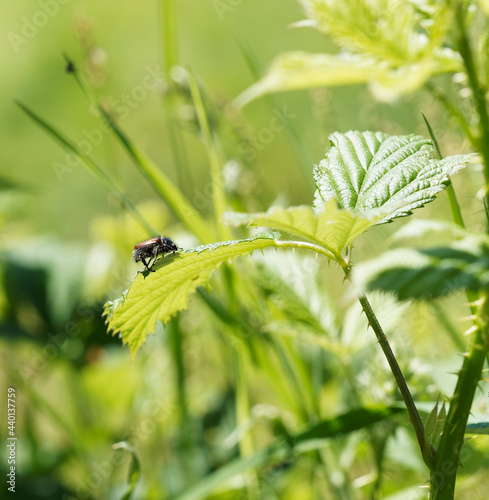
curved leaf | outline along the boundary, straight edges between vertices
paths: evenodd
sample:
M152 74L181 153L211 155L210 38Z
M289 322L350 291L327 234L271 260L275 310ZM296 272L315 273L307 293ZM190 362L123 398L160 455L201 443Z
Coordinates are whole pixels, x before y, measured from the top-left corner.
M247 89L236 98L235 102L238 107L243 107L248 103L260 96L276 92L296 90L319 87L355 84L367 82L372 79L387 78L387 69L375 60L369 59L351 54L332 55L320 53L315 54L299 51L280 54L272 64L266 75L260 80Z
M114 449L122 449L128 451L131 455L131 463L128 475L128 487L126 492L120 500L130 500L139 481L141 476L141 466L140 461L136 452L134 448L129 442L124 441L115 444L111 447Z
M472 155L458 155L439 160L433 159L434 149L430 140L415 135L401 136L389 136L383 133L350 131L345 134L335 133L329 136L333 146L313 172L317 188L315 199L316 205L335 198L341 208L351 208L363 213L376 208L383 208L387 214L379 223L388 222L395 218L410 215L412 210L434 200L435 194L445 189L450 182L448 177L464 167Z
M357 237L383 217L373 212L367 215L356 213L352 211L338 208L336 200L331 200L316 209L308 206L302 206L287 208L273 207L264 213L249 214L243 213L226 213L223 217L226 223L236 225L262 226L268 227L292 234L316 243L327 250L331 254L330 258L337 260L341 259L341 252Z
M156 272L140 272L131 284L129 289L122 298L105 304L103 315L107 316L108 330L121 336L124 344L128 344L133 355L139 350L149 333L154 331L156 321L161 320L164 324L177 312L187 308L189 295L195 292L197 287L207 285L213 271L223 262L229 259L271 246L279 247L281 243L276 241L281 234L274 232L266 232L244 240L228 241L202 246L160 259L154 267Z
M236 98L237 106L243 106L255 98L268 93L308 88L361 83L367 82L375 97L380 100L391 100L419 89L432 75L462 70L462 57L444 44L446 35L452 24L454 13L454 8L442 2L430 3L429 9L420 9L418 4L401 0L300 0L309 18L294 25L312 27L331 36L341 50L337 55L298 52L284 53L277 57L264 77Z
M353 279L362 288L368 290L380 290L394 293L400 300L441 297L462 288L473 290L489 289L489 240L483 237L478 238L467 238L449 246L423 250L405 249L389 252L371 261L357 265L354 272Z

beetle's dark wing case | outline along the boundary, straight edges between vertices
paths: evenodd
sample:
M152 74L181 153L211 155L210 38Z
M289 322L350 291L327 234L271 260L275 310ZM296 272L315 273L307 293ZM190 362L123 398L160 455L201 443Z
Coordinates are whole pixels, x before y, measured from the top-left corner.
M156 243L158 242L160 238L158 237L154 237L156 238L152 238L139 243L133 247L135 248L133 249L138 249L144 246Z

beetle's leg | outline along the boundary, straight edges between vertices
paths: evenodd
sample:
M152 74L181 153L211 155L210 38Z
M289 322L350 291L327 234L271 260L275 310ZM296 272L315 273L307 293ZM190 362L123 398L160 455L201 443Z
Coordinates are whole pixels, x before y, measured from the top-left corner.
M144 257L141 257L141 261L142 261L147 271L148 269L149 271L148 263L147 265L146 261Z

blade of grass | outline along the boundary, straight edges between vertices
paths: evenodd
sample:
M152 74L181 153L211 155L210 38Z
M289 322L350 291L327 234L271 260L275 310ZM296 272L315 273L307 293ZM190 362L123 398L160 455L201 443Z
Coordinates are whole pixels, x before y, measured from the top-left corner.
M459 204L452 184L447 187L447 192L449 200L452 216L455 223L462 227L465 227ZM424 113L421 113L427 128L430 136L437 151L440 161L443 157L437 141L431 126L429 122Z
M41 128L57 142L60 144L63 149L77 158L97 180L102 186L115 196L141 226L151 236L158 234L158 231L147 222L124 192L119 189L103 169L88 156L81 152L74 143L69 140L52 126L22 103L16 101L16 104Z
M178 58L178 44L176 18L176 4L175 0L161 0L162 26L164 63L164 67L167 74L169 74L171 69L177 64Z
M392 407L378 407L374 408L357 408L339 416L310 426L301 433L294 436L280 437L272 444L248 457L238 457L205 477L182 493L172 498L172 500L200 500L206 498L223 482L250 469L257 469L266 465L276 463L281 461L294 459L296 454L319 449L324 446L324 440L334 437L341 434L346 434L369 426L389 418L403 410Z
M471 130L465 118L456 107L441 90L435 88L430 82L426 83L426 87L432 94L436 99L440 101L445 108L458 122L464 133L469 140L472 146L476 149L478 149L478 145L477 140Z
M308 183L308 187L314 187L312 172L312 166L316 163L309 153L307 148L302 144L299 133L290 120L286 125L285 132L288 136L290 140L288 141L295 155L299 161L299 164L302 170L304 180ZM244 42L236 38L236 42L248 67L253 77L257 82L261 77L261 71L259 66L258 59L249 46L245 46ZM271 110L280 109L277 99L272 94L267 94L263 98Z
M246 353L241 345L237 343L233 353L235 360L236 386L236 404L237 428L244 428L247 422L250 418L250 405L248 387L246 372ZM255 444L251 431L245 431L239 441L240 456L245 457L252 456L255 452ZM259 491L259 482L256 474L252 473L247 479L247 485L248 497L252 500L260 498Z
M211 178L213 189L213 206L216 228L221 239L226 239L230 238L230 231L228 227L220 223L220 217L226 210L227 205L221 173L221 162L210 126L206 110L199 87L192 73L188 71L188 81L190 90L206 149L211 169Z
M206 243L215 241L215 234L211 226L200 215L169 177L160 170L157 166L122 130L107 112L91 89L81 76L75 66L71 63L73 68L71 72L79 85L89 100L96 108L111 129L133 161L135 165L156 191L169 206L183 225L191 232L197 236L201 242ZM68 65L71 61L67 57Z
M465 226L458 201L452 184L450 183L447 189L451 211L453 221L461 227L465 228ZM479 295L475 292L466 289L466 294L469 304L473 304L469 306L472 314L475 318L477 311L476 305L472 305L479 299ZM422 113L423 118L427 127L429 133L440 159L444 159L437 140L426 116ZM453 331L447 328L447 332L453 337ZM458 335L456 336L460 339L456 343L458 347L462 341ZM442 322L446 328L447 326L446 322ZM465 351L465 346L463 346L461 350Z
M165 117L172 153L175 164L175 169L178 180L179 186L186 195L190 191L188 187L192 185L190 172L183 142L182 132L180 128L174 124L178 123L178 117L176 112L177 104L176 96L172 87L169 91L164 93ZM161 0L160 4L162 33L162 44L163 66L168 79L170 77L172 68L178 65L178 43L177 20L177 9L175 0Z

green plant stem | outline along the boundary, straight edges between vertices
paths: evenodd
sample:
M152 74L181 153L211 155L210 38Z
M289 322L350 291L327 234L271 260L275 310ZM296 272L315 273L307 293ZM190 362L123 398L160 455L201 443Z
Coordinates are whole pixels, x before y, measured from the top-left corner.
M150 157L141 149L125 134L99 100L93 91L83 78L74 65L72 72L78 84L88 99L95 107L118 139L138 169L161 197L169 206L180 221L190 231L198 237L201 242L205 243L216 240L213 229L187 199L179 189L162 170L160 170ZM72 63L67 56L67 63Z
M213 135L210 126L207 113L201 93L197 81L189 71L188 76L188 82L192 98L205 145L211 169L212 195L213 209L217 233L221 239L228 239L230 236L230 229L220 224L220 218L226 209L227 204L222 180L221 167L221 163Z
M442 91L436 88L429 82L426 85L426 87L436 99L440 101L446 109L458 122L464 133L474 148L478 150L478 142L465 118L462 114L457 108L448 98Z
M177 63L178 59L178 48L176 22L176 4L175 0L162 0L161 5L162 25L163 45L164 65L165 71L168 75L170 71Z
M372 328L389 365L405 404L412 424L414 428L423 459L428 466L430 466L430 458L427 452L426 448L424 427L420 416L406 382L403 374L386 336L367 298L364 294L359 294L358 299L367 318L369 324ZM350 281L351 268L344 262L341 265L346 277Z
M489 313L487 295L481 299L482 303L478 312L477 321L477 327L471 347L465 357L457 382L443 430L439 445L435 456L434 465L431 470L431 500L452 500L454 497L456 477L460 461L460 453L464 440L464 435L474 396L482 374L483 365L489 350Z
M178 124L177 107L178 105L176 91L172 84L169 91L164 93L165 119L175 166L179 186L187 196L189 189L192 183L190 171L183 141L182 132ZM167 81L171 80L171 71L178 63L178 42L176 0L161 0L160 8L161 14L162 47L163 65Z
M234 352L236 376L236 407L237 425L238 429L245 429L239 440L240 456L245 457L252 456L255 452L255 446L252 434L247 428L247 424L251 418L247 376L246 371L246 354L238 343ZM248 477L247 486L248 498L251 500L259 500L259 483L256 471L252 471Z
M452 184L450 184L447 189L453 222L463 228L465 227L460 207ZM437 305L437 308L438 315L448 332L455 341L459 349L462 341L456 332L451 328L447 319L441 317L442 311ZM474 304L479 298L478 293L467 289L466 294L471 312L475 316L477 312L477 308ZM437 140L426 116L422 113L423 118L440 159L444 159ZM465 344L460 349L465 350Z
M470 87L473 94L474 104L479 117L479 136L477 139L477 144L484 161L484 170L486 185L485 201L487 206L489 206L489 193L486 191L489 184L489 118L485 93L480 83L475 64L473 54L465 27L465 19L464 2L459 2L456 18L459 29L459 51L462 57L465 67Z
M465 228L461 211L452 183L447 187L447 191L453 220L458 225ZM443 157L438 142L430 124L424 113L421 113L426 125L431 138L436 149L440 160L444 158Z

